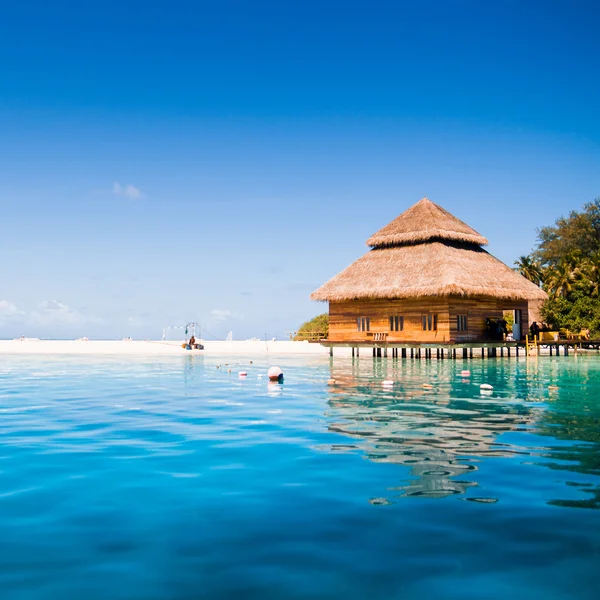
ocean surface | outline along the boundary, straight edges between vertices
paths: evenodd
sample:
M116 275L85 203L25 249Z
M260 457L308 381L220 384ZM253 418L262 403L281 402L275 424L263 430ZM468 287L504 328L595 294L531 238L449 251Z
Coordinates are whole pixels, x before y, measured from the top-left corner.
M0 599L275 599L570 599L597 600L600 596L600 357L426 361L308 357L251 360L193 356L157 358L3 357L0 362ZM284 384L268 384L265 371L274 363L285 371ZM480 383L492 384L494 390L481 392Z

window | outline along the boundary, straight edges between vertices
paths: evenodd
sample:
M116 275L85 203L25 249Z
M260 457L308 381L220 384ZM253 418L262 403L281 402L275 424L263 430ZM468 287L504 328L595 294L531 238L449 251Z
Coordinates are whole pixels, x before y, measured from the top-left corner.
M390 331L403 331L404 327L404 317L402 316L390 316L389 319L389 325Z
M368 317L358 317L357 320L357 330L360 332L366 332L370 331L370 318Z
M464 332L468 330L468 322L467 315L457 315L457 331L462 332Z
M437 331L438 319L438 314L427 314L422 316L422 327L423 331Z

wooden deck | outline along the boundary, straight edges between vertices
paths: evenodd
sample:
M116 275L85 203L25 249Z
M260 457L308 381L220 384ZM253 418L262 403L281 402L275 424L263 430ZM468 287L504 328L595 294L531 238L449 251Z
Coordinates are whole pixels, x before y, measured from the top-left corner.
M420 342L400 342L374 339L369 341L361 340L347 340L341 341L322 339L317 342L330 349L330 355L333 356L334 348L352 348L352 356L360 356L361 349L366 356L372 353L372 357L412 358L463 359L479 357L488 358L540 355L542 349L548 349L550 355L561 355L568 356L570 351L584 350L600 350L600 340L567 340L545 341L535 343L528 340L520 341L492 341L486 340L466 342L440 342L434 343Z

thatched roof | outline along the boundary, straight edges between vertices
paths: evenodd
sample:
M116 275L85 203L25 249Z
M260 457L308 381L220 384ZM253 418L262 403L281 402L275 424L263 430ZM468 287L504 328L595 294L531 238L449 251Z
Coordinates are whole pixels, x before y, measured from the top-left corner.
M377 247L408 243L420 242L437 239L471 243L479 245L487 245L488 241L476 231L444 209L427 198L423 198L367 240L367 244L372 247Z
M424 199L369 239L368 243L376 246L312 294L311 299L321 301L339 301L372 298L403 298L453 296L490 297L514 300L545 300L547 296L545 292L484 250L477 244L488 242L482 236L438 206L428 200ZM432 228L422 221L429 211L437 227ZM483 241L464 240L465 236L471 236ZM423 223L423 230L417 229L417 223ZM401 241L389 242L398 235Z

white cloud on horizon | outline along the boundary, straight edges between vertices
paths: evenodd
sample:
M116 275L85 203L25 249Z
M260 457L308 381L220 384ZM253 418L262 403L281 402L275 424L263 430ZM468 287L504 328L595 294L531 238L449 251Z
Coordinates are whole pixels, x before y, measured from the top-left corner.
M67 305L57 300L45 300L39 304L37 309L28 314L28 320L31 324L45 326L58 324L71 325L79 325L90 321L82 312L71 308Z
M0 321L6 322L20 323L24 325L40 326L42 327L54 325L75 325L99 323L100 319L90 317L80 310L73 309L61 302L56 300L46 300L38 304L35 310L27 311L23 310L6 300L0 300Z
M140 199L144 196L141 190L130 184L125 185L121 185L119 182L115 181L113 185L113 194L120 196L126 197L132 199Z
M0 300L0 320L11 319L17 317L21 317L25 315L24 311L19 310L15 305L10 302L6 300Z

